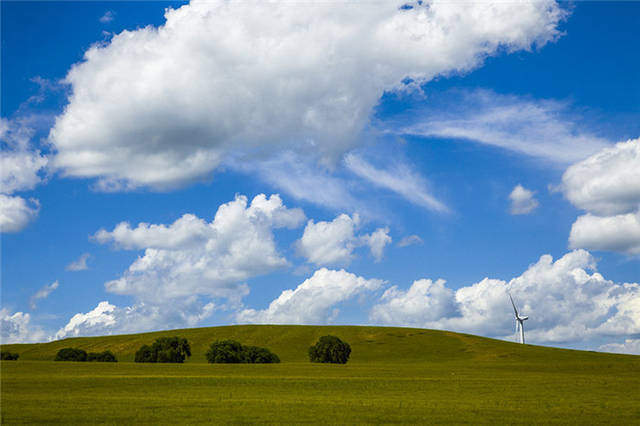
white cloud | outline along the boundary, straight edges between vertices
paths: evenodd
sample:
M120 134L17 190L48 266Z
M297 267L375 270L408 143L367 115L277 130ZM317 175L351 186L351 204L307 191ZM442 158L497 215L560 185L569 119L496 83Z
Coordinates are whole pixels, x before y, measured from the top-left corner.
M509 195L509 198L511 202L510 210L511 214L517 215L524 214L529 214L539 206L539 202L534 198L534 192L531 191L518 184Z
M640 208L640 138L619 143L614 146L602 150L588 158L569 167L563 175L563 186L566 197L572 204L581 209L602 216L606 216L633 212Z
M37 308L37 304L38 300L46 299L52 292L58 288L60 282L56 281L49 285L45 285L40 289L31 297L30 304L31 309L34 310Z
M520 313L530 316L524 327L527 341L538 344L568 343L577 346L595 348L604 342L623 337L627 338L640 336L640 283L616 284L596 272L588 273L596 267L594 258L585 250L576 250L565 255L554 262L551 256L544 255L521 275L508 282L486 278L475 284L454 290L446 288L444 281L418 280L407 290L402 290L395 286L387 290L378 304L372 308L370 316L372 321L385 324L443 329L512 339L514 327L513 313L506 291L510 289Z
M0 232L6 233L17 232L21 231L31 221L38 215L39 209L39 204L38 200L31 198L27 200L19 196L8 196L0 193Z
M209 317L217 308L215 304L211 302L205 304L194 297L190 297L173 301L163 304L151 304L139 302L131 306L119 307L103 300L93 309L86 313L79 313L73 316L66 325L58 330L53 338L58 339L81 336L102 335L133 333L165 329L172 329L196 326L203 320Z
M599 351L618 353L631 354L640 355L640 339L625 339L623 343L611 343L599 346Z
M398 164L393 169L387 170L378 169L373 166L361 158L353 154L349 154L345 156L345 164L349 170L377 186L390 190L397 193L409 201L425 208L439 212L449 212L449 208L430 194L426 180L418 173L413 170L406 164Z
M216 233L206 221L191 214L185 214L170 225L141 223L134 229L129 223L123 222L117 225L112 231L100 230L92 237L98 242L104 244L113 242L116 247L129 250L150 248L159 249L174 249L187 248L194 245L200 245Z
M320 221L316 223L312 220L308 221L301 239L296 242L297 253L306 258L308 262L318 265L347 265L353 260L355 248L364 245L369 247L374 258L378 261L382 258L384 247L391 242L391 238L388 234L389 228L379 228L371 234L356 235L356 231L360 224L359 214L355 214L351 217L342 213L330 222Z
M127 223L120 223L113 231L99 230L94 237L100 243L112 242L115 246L132 249L144 249L144 255L138 258L121 277L105 284L107 291L119 294L135 295L140 301L164 301L173 298L201 295L239 300L249 290L243 282L251 277L273 271L288 265L287 260L278 253L272 232L274 228L298 226L306 219L301 209L286 209L278 195L267 196L260 194L248 205L247 197L237 196L235 200L220 206L213 221L209 223L192 215L185 215L170 225L151 225L143 223L134 228Z
M238 313L236 318L239 323L300 324L322 324L331 322L337 316L338 312L336 305L357 295L376 290L383 285L383 281L375 279L368 280L343 270L330 270L323 268L318 270L295 289L283 291L279 297L272 301L267 309L262 310L246 309Z
M59 329L53 337L54 340L80 336L105 335L135 333L150 331L194 327L207 318L218 308L212 301L206 304L194 297L188 297L161 304L138 302L131 306L119 307L103 300L92 310L86 313L79 313L73 316L65 326Z
M39 173L47 164L47 158L38 151L31 148L31 140L34 134L34 129L30 127L27 118L11 120L0 118L0 140L2 147L0 154L0 193L6 194L33 189L41 180Z
M2 151L0 158L0 189L2 193L11 194L17 191L21 191L33 189L41 180L38 174L47 164L47 159L38 152L20 151Z
M388 227L383 228L378 228L372 233L361 237L364 243L370 247L371 253L377 262L381 261L382 259L385 246L392 243L392 238L388 235L389 231Z
M529 2L466 3L450 2L423 2L408 10L399 8L404 2L344 3L321 2L296 6L290 2L223 2L195 1L176 10L167 9L165 25L121 32L105 43L92 46L85 54L84 61L73 66L65 78L72 89L64 113L57 118L49 136L57 152L53 163L68 176L98 178L98 188L113 190L144 186L167 189L210 178L212 172L230 153L263 154L285 149L313 154L327 165L355 145L381 95L388 90L402 89L402 79L410 77L419 85L438 75L477 68L488 55L545 45L560 36L557 25L567 14L552 0Z
M115 325L115 317L113 313L116 309L116 307L107 301L102 301L92 310L85 314L79 313L73 316L67 324L67 325L58 331L54 338L59 339L66 337L74 337L80 335L85 335L89 333L81 333L85 328L94 329L98 328L103 329Z
M569 244L571 248L582 248L593 250L613 251L635 255L640 254L640 212L602 217L596 216L589 214L578 217L572 226L569 238Z
M47 164L47 158L38 151L31 149L30 142L35 130L28 126L27 119L9 120L0 117L0 145L2 149L0 153L0 232L19 232L32 220L39 214L39 201L32 198L27 201L23 197L12 195L16 192L30 190L34 188L41 180L40 173Z
M420 245L424 244L423 240L417 235L410 235L401 239L396 245L396 246L401 248L416 244Z
M0 310L0 344L21 343L42 342L46 337L44 332L40 327L30 325L31 319L30 314L21 312L16 312L11 315L5 307Z
M562 186L566 197L572 204L581 209L586 210L587 214L578 217L572 227L569 242L571 247L614 251L635 255L640 254L640 138L619 143L612 147L603 150L584 160L569 167L564 174Z
M99 22L105 24L110 23L114 18L114 13L111 11L107 11L99 18Z
M609 145L608 141L583 129L581 124L568 115L566 103L550 100L529 100L510 95L504 95L485 90L469 91L448 91L441 100L436 94L429 98L431 102L420 113L424 118L416 123L416 111L412 111L411 122L407 125L396 123L393 132L403 134L430 137L462 139L506 149L560 164L568 164L582 159Z
M87 261L90 257L90 253L83 253L77 260L73 261L68 265L64 268L68 271L80 271L87 270L88 268Z
M395 324L399 325L412 324L418 319L422 321L434 321L455 312L455 305L454 292L446 287L444 280L431 281L425 278L414 282L408 291L403 291L394 286L385 291L381 299L382 303L373 307L371 311L371 318L375 321L387 324Z

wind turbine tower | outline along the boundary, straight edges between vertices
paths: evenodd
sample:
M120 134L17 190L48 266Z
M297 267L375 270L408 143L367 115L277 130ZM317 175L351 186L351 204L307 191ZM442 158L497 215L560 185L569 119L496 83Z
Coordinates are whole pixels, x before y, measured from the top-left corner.
M514 310L516 323L516 332L517 334L519 328L520 334L520 343L523 344L525 343L524 332L524 321L528 319L528 316L520 316L518 313L517 309L513 300L510 294L511 293L508 293Z

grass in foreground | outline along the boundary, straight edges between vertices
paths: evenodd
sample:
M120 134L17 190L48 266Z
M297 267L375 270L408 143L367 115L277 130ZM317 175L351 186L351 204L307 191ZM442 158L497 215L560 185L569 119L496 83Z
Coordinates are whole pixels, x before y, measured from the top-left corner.
M10 350L22 353L19 361L2 362L2 423L196 423L200 422L335 423L391 422L414 423L591 423L639 424L640 357L563 350L513 344L473 336L427 330L360 327L240 326L189 330L141 335L92 338L38 345L6 346ZM127 359L130 344L134 349L160 335L179 335L189 338L193 347L203 347L194 352L191 362L183 365L118 363L58 363L27 360L55 353L59 346L76 346L93 351L106 349L105 342L117 342L123 346L117 357ZM281 356L283 363L268 365L212 365L204 363L204 351L212 338L236 338L244 343L268 347ZM311 364L306 360L306 349L319 335L335 333L353 346L352 360L346 365Z

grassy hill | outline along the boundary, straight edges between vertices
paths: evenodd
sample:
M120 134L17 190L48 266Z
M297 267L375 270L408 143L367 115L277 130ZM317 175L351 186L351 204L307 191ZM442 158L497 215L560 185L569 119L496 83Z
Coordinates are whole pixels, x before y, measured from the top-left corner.
M108 349L115 353L120 361L133 361L135 353L143 344L151 344L157 337L178 336L188 338L192 349L192 356L187 363L206 363L205 352L214 340L233 339L245 344L266 347L278 354L283 362L308 362L307 349L322 335L333 334L348 342L352 348L351 363L396 363L441 362L459 360L506 360L539 362L550 359L557 360L595 360L620 359L628 356L524 345L471 335L435 330L383 327L351 326L244 325L163 331L128 335L71 338L47 343L4 345L3 349L20 354L20 360L53 360L58 350L65 347L76 347L91 352L100 352Z
M391 423L426 424L431 423L482 424L640 424L640 405L636 402L640 391L640 357L530 346L462 334L422 329L338 326L278 326L258 325L204 328L129 335L70 339L42 344L6 345L2 348L21 354L19 361L1 361L1 423L126 424L317 423L328 424ZM192 345L192 357L184 364L92 363L50 362L61 347L78 347L90 351L112 350L121 361L131 361L137 349L161 336L187 337ZM281 357L282 364L207 364L204 355L211 341L228 338L271 349ZM307 348L325 334L337 335L352 345L352 358L347 365L311 364L307 358Z

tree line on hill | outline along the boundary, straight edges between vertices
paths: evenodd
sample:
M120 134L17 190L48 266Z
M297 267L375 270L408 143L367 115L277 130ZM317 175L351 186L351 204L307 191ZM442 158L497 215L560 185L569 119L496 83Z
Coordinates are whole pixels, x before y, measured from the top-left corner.
M0 360L16 360L19 358L19 354L10 352L8 351L0 351Z
M92 352L88 353L81 349L68 347L59 350L54 360L56 361L97 362L117 362L117 358L110 350L106 350L103 352Z
M280 363L280 357L266 348L255 346L245 345L233 340L217 340L211 344L205 355L208 363ZM135 354L135 362L144 363L183 363L187 357L191 357L191 348L187 339L175 336L158 338L151 346L144 344ZM333 363L346 364L352 351L350 345L335 336L328 335L320 337L317 343L307 349L310 361L316 363ZM93 352L88 353L82 349L68 347L59 350L54 360L58 361L95 362L117 362L116 356L109 350L97 353ZM20 355L2 351L2 360L17 360Z

